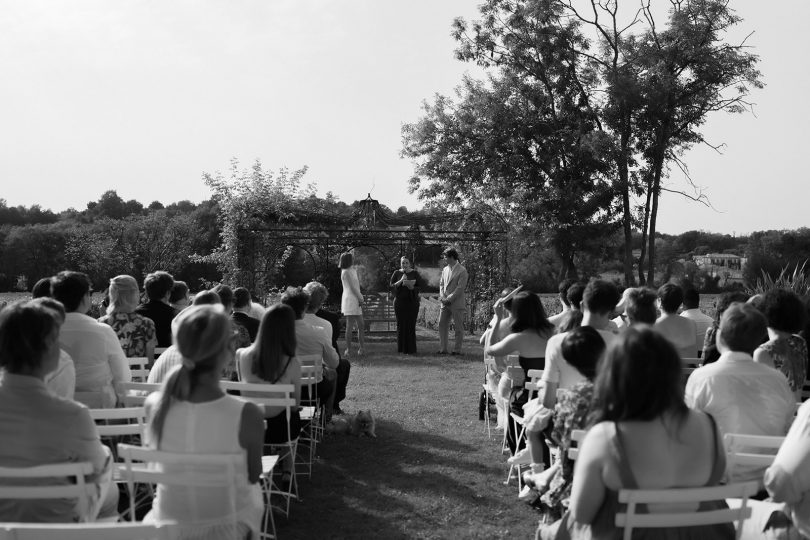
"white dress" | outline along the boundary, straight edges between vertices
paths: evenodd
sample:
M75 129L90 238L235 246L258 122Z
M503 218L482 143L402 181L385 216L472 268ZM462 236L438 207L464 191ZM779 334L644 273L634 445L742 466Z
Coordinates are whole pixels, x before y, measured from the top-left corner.
M237 499L233 505L226 497L226 491L219 488L176 486L158 484L157 491L151 511L143 521L164 520L175 520L180 523L180 539L240 539L245 537L248 531L258 532L263 514L263 504L260 485L248 483L246 468L238 477ZM213 401L201 403L192 403L185 401L175 401L169 410L163 426L160 450L169 452L210 454L246 452L239 444L239 429L241 416L245 401L229 394ZM231 508L235 508L238 531L233 530Z
M352 291L355 289L360 291L359 280L356 269L353 267L341 270L341 280L343 288L341 307L341 311L344 316L357 316L363 314L361 305L357 297Z

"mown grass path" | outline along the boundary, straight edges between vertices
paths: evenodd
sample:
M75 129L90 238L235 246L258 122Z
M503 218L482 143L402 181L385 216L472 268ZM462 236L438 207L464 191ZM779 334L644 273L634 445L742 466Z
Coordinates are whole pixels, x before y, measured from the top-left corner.
M368 344L366 357L353 359L347 398L341 408L348 413L370 408L377 422L377 439L344 435L329 436L318 448L319 459L313 470L312 480L300 480L300 502L294 503L289 520L277 517L278 536L283 539L360 538L481 538L533 538L538 516L532 509L516 500L516 485L503 486L506 473L505 456L500 453L500 432L493 431L493 439L488 439L484 423L478 420L478 400L482 379L481 348L472 336L465 345L465 356L437 356L438 344L435 332L420 330L420 356L397 356L396 343L388 339L375 339Z

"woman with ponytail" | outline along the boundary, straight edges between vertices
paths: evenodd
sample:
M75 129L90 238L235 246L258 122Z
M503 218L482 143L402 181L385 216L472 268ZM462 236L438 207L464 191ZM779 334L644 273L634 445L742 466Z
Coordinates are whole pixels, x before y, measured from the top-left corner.
M177 521L181 527L181 538L207 539L244 538L258 534L263 508L261 492L257 483L261 472L263 413L258 406L224 392L219 385L221 369L234 359L234 342L229 319L222 306L202 305L188 308L178 315L173 329L175 345L182 356L182 363L171 371L165 380L161 391L151 394L145 404L149 422L146 439L149 446L162 451L207 454L245 453L247 468L238 480L239 487L234 505L224 499L226 492L218 488L159 485L148 519ZM237 509L238 530L234 532L228 511L232 506Z
M263 316L256 340L251 347L237 350L237 369L240 375L240 380L250 383L291 384L295 387L294 394L296 405L300 405L301 381L301 366L296 356L295 312L289 305L277 304L270 307ZM288 429L287 420L284 407L265 407L266 428L264 441L267 445L286 443L290 437L294 440L299 434L301 430L299 411L297 407L292 410ZM293 462L287 455L281 462L282 476L282 484L290 481Z

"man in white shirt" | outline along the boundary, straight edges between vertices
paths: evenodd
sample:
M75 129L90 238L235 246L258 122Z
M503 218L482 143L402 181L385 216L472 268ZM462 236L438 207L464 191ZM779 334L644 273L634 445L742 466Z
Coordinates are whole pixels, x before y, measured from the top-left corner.
M752 306L734 303L723 313L717 335L717 346L722 356L715 362L697 369L690 376L686 384L685 401L689 407L707 412L712 415L723 433L737 433L750 435L785 436L792 422L795 408L795 398L784 375L770 366L753 362L752 354L767 334L765 317ZM762 480L764 468L740 467L730 473L734 481Z
M91 306L91 285L88 277L82 273L70 271L62 271L54 277L52 283L52 293L54 298L63 304L67 313L59 336L60 346L73 358L76 374L76 389L75 399L92 408L114 408L117 402L114 384L118 382L131 382L131 374L127 360L117 336L110 326L99 322L85 314Z
M683 292L680 286L668 282L658 289L658 297L661 314L653 328L673 344L681 358L695 358L695 344L696 326L691 320L677 316L677 310L683 301Z
M699 306L700 297L698 292L695 288L689 287L684 290L683 297L683 310L679 316L692 320L695 324L696 329L695 344L695 357L701 357L706 333L713 323L713 318L700 311Z
M616 286L609 282L602 280L593 280L585 287L582 303L583 317L582 326L590 326L598 330L608 348L617 336L607 329L610 315L618 302L620 297ZM563 340L568 332L552 336L548 341L545 354L545 366L542 379L544 384L543 399L543 405L547 408L552 409L556 402L556 389L568 389L584 379L581 373L563 358L561 346Z

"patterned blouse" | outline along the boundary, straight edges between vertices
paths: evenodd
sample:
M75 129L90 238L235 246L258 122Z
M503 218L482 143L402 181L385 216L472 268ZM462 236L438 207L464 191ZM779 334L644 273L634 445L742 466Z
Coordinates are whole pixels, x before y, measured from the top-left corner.
M779 337L768 341L759 347L768 352L773 360L775 368L781 371L787 377L791 390L795 392L802 390L806 376L806 364L808 356L807 345L805 341L801 336L796 335L792 335L786 338Z
M98 320L112 327L118 338L122 348L127 357L146 357L146 347L150 342L153 346L157 345L155 326L152 320L136 313L125 313L118 312L102 316Z

